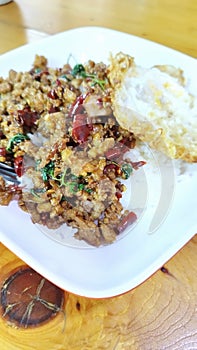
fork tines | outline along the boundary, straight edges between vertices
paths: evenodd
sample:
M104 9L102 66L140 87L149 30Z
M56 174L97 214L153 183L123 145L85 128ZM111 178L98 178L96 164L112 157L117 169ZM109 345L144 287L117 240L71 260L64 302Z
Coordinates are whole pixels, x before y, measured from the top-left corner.
M17 173L16 175L14 168L13 167L1 162L0 163L0 176L2 176L3 177L5 181L15 183L13 184L18 184L20 183L17 177Z

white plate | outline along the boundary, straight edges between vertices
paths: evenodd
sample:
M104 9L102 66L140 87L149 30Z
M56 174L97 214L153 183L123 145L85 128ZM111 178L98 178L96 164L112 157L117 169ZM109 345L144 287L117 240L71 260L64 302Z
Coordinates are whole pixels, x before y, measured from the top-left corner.
M20 210L14 201L9 207L0 207L0 238L2 243L38 272L65 290L84 296L97 298L114 296L125 292L139 285L157 270L191 239L197 230L197 196L196 191L197 175L195 166L188 166L181 174L176 170L177 162L168 164L165 168L161 168L160 159L156 154L147 150L151 160L145 171L146 182L148 189L146 209L140 219L130 232L115 243L106 247L87 249L72 247L57 242L41 232L31 221L28 215ZM147 67L156 64L173 64L183 69L193 91L197 91L197 60L183 54L149 41L127 34L103 28L93 27L83 27L55 35L38 42L18 48L1 56L0 61L0 75L6 76L10 68L23 71L30 70L35 54L42 54L47 57L50 66L61 66L67 59L71 52L77 61L83 63L89 59L107 62L110 52L115 53L122 51L131 55L135 56L137 63ZM155 188L158 192L155 198Z

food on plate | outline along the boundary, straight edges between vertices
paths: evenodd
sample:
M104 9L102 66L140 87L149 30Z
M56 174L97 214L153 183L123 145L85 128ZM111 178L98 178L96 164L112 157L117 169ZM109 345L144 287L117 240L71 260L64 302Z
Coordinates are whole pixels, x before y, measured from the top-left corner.
M14 167L20 181L20 185L9 184L0 176L0 205L7 205L16 198L21 209L29 213L33 222L45 226L50 229L56 229L64 224L76 229L75 238L96 246L114 242L119 234L136 221L136 213L123 207L122 198L127 190L125 180L129 179L133 172L145 165L145 160L132 158L137 138L172 158L180 158L188 162L197 162L197 142L196 138L197 122L197 98L187 91L185 79L181 70L171 66L156 66L152 68L144 68L137 65L132 57L121 52L110 58L108 66L102 62L96 63L90 60L84 65L78 63L71 66L69 62L58 68L49 68L47 59L43 56L36 55L32 68L26 72L17 72L11 69L7 78L0 78L0 161Z
M139 139L149 144L149 146L162 152L171 158L179 158L188 162L197 162L197 97L191 94L188 90L182 70L168 65L160 65L149 68L145 68L137 65L133 57L132 57L121 52L111 57L108 77L112 85L113 91L112 103L115 117L122 127L133 132Z
M36 55L32 70L25 72L17 72L11 69L6 79L0 78L0 161L14 166L17 174L21 181L21 186L11 185L0 178L0 203L7 206L12 199L17 199L20 207L30 213L33 222L46 226L50 229L55 229L65 223L73 228L77 229L75 237L95 246L112 243L122 231L136 220L136 213L124 209L120 201L127 187L122 182L131 176L132 172L144 165L144 161L133 161L126 154L135 147L135 137L133 133L121 127L117 122L113 114L111 103L112 87L108 79L108 67L103 63L96 63L90 60L85 65L77 64L72 67L69 63L60 68L50 68L45 57Z

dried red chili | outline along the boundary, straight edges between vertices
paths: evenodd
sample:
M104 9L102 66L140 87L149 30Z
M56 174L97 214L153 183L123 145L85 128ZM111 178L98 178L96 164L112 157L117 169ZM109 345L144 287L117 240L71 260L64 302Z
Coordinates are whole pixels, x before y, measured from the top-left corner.
M139 161L135 162L131 162L133 168L136 170L141 167L145 165L147 163L144 161Z
M49 98L54 99L52 100L58 99L58 96L56 91L54 90L56 89L53 89L49 91L47 95Z
M133 212L129 212L122 220L118 226L118 232L121 233L123 231L129 226L134 223L137 219L137 217L135 213Z
M84 111L83 103L86 98L89 95L87 94L85 95L81 95L77 97L77 98L72 105L70 110L69 115L70 117L74 117L77 114L82 114Z
M21 156L19 156L15 158L14 161L14 168L17 175L17 176L21 177L23 175L24 171L23 162L23 157Z
M38 112L34 111L31 111L30 107L26 107L22 110L18 110L17 112L18 116L18 120L19 124L23 126L28 130L25 131L29 131L31 128L32 127L36 125L36 121L38 120L40 116Z
M78 114L74 116L73 123L72 136L74 140L75 141L79 143L83 143L86 141L87 141L89 134L90 136L91 129L92 131L91 125L87 124L87 118L85 114Z
M0 156L5 157L6 155L6 148L4 147L0 147Z

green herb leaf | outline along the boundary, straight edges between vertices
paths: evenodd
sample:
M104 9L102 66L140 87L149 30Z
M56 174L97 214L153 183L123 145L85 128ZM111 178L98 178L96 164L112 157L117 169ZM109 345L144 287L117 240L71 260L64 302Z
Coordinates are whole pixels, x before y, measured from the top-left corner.
M39 68L35 68L34 72L36 73L34 74L37 74L41 73L41 69Z
M105 86L106 82L107 81L98 79L96 75L94 74L90 74L86 72L84 66L81 64L77 64L77 66L76 64L71 72L71 73L75 78L78 75L82 77L83 78L90 78L92 81L92 86L96 85L97 83L101 88L103 91Z
M87 193L91 194L93 191L94 190L90 188L86 188L84 189Z
M75 78L77 75L81 75L82 77L82 74L86 73L85 70L84 66L81 64L77 64L77 66L76 64L71 72L71 73Z
M128 179L130 176L133 170L132 166L128 163L124 163L121 167L121 170L123 174L123 178L126 179Z
M50 178L53 178L54 176L54 168L55 166L53 161L50 161L45 167L41 169L41 172L42 178L45 182L46 181Z
M61 79L65 81L65 80L69 82L70 81L72 80L67 76L69 75L64 74L60 76L59 79Z
M23 141L28 140L29 140L29 137L26 135L19 133L18 133L9 140L8 145L6 149L8 152L12 152L12 151L14 147L14 145L18 144Z
M68 186L71 193L76 193L79 191L85 191L90 194L94 190L87 187L88 183L82 175L77 176L73 174L70 172L70 168L68 169L66 168L62 174L58 175L58 178L54 176L55 163L51 160L45 167L40 170L41 172L42 177L43 181L47 181L50 179L52 179L59 182L59 186ZM33 193L31 193L35 195L37 194Z

